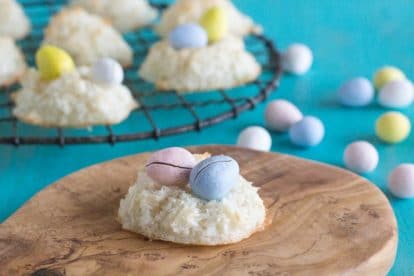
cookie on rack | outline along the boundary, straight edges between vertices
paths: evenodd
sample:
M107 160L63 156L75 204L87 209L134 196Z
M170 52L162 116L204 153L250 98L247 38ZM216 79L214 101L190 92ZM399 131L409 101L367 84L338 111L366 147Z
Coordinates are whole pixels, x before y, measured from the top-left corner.
M110 125L119 123L127 118L132 110L138 107L138 103L134 99L130 90L122 84L123 78L123 68L114 60L106 58L98 60L92 67L76 67L70 56L63 50L53 46L46 45L39 49L36 55L37 69L32 68L26 71L21 80L21 89L11 95L15 105L12 113L20 120L27 123L47 127L67 127L82 128L97 125Z
M31 29L31 25L29 20L25 14L23 9L21 5L17 1L13 0L0 0L0 36L9 36L15 39L21 39L29 33Z
M228 15L229 21L229 30L231 34L238 36L244 36L253 33L261 33L261 27L256 24L251 18L241 13L230 0L178 0L163 13L160 23L156 27L156 31L162 36L167 36L176 26L187 23L197 22L204 13L209 9L215 6L222 6Z
M116 1L110 0L71 0L71 5L81 7L90 12L101 16L111 21L115 28L122 32L128 32L150 24L157 16L157 10L152 7L146 0L120 0Z
M125 198L121 200L118 217L122 225L123 229L140 234L150 239L167 241L184 244L211 246L236 243L251 236L256 232L265 229L266 209L256 187L239 174L239 167L236 161L230 157L221 155L212 157L208 154L194 155L182 148L168 148L155 153L150 157L145 168L138 173L138 177L134 185L130 187L128 193Z
M67 51L74 59L77 65L91 65L100 58L107 57L117 60L122 66L126 67L132 64L133 60L133 52L131 48L118 31L109 23L99 16L87 12L81 8L75 7L64 9L53 17L45 30L45 37L43 43L53 45L61 48Z
M181 93L233 88L255 80L261 74L261 67L254 57L245 48L243 39L228 33L228 17L224 9L220 7L213 7L202 16L199 24L192 23L180 25L173 30L167 38L153 45L139 71L140 77L149 82L154 83L159 90L175 90Z
M0 87L8 86L18 81L26 69L26 63L23 55L21 51L16 44L14 40L10 37L0 36Z

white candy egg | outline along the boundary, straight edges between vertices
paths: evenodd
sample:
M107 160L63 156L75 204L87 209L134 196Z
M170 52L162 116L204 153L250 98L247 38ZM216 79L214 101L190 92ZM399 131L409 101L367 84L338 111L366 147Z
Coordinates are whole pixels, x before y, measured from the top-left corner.
M294 74L298 75L302 75L306 73L311 67L313 62L313 55L311 49L307 46L303 44L296 43L289 46L287 50L282 54L282 64L284 71Z
M344 154L344 162L347 168L355 172L360 173L365 173L372 172L377 167L379 159L378 153L375 147L371 144L365 141L359 141L352 143L346 147Z
M296 123L302 120L303 116L300 110L294 105L288 101L284 100L276 100L271 102L270 102L266 108L265 114L265 118L266 124L271 130L282 132L288 131L291 126Z
M262 127L258 126L253 126L245 129L241 132L238 138L237 143L238 146L255 150L262 151L269 151L271 148L272 140L270 135L268 131Z
M396 80L388 83L380 89L378 100L380 104L385 107L394 108L403 108L411 105L414 99L414 95L413 86L411 82L407 80Z
M91 72L92 78L96 81L104 84L113 85L117 85L122 84L124 77L124 72L120 64L116 61L110 58L102 58L95 62L91 68Z
M395 169L391 173L388 180L388 187L391 193L395 196L401 198L414 198L414 164L401 164Z

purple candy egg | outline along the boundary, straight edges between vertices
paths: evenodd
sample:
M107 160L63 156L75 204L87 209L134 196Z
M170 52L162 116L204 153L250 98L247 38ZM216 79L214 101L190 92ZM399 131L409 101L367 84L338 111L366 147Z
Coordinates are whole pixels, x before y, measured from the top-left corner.
M158 183L162 185L174 186L185 185L189 180L190 173L192 169L196 164L196 160L190 152L183 148L175 147L171 147L156 152L151 156L147 162L146 167L146 171L149 177Z

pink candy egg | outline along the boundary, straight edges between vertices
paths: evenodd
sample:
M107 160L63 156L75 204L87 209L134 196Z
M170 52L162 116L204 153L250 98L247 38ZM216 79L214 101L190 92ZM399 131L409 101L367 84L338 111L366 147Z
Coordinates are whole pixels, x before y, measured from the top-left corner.
M146 167L146 171L149 177L158 183L162 185L166 185L170 186L173 185L177 186L186 184L189 180L189 176L192 169L196 164L196 160L190 152L183 148L175 147L164 149L156 152L151 156L147 162Z

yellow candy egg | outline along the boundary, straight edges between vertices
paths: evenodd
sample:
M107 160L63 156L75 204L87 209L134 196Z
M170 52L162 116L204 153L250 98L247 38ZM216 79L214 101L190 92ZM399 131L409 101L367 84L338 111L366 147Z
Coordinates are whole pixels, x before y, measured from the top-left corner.
M374 84L376 89L380 90L383 86L392 81L399 80L405 80L406 78L405 74L399 69L395 67L389 66L387 66L380 69L375 73L374 80Z
M409 120L406 116L399 112L387 112L379 118L376 122L376 133L379 138L383 141L389 143L398 143L402 141L407 138L410 133L411 129L411 124Z
M65 51L57 47L49 45L45 45L38 49L35 56L36 62L37 67L41 75L44 80L52 80L60 77L62 74L71 72L75 70L75 65L73 60L69 54Z
M200 24L206 31L208 35L209 42L215 42L220 40L225 37L228 31L228 21L226 12L222 7L216 6L206 11L200 20Z

